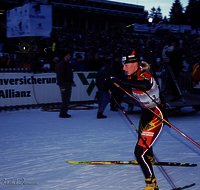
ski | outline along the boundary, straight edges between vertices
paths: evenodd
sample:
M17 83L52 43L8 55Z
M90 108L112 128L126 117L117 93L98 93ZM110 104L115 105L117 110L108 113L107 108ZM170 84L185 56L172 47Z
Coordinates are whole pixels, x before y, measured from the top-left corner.
M138 161L72 161L66 160L67 163L73 164L77 164L92 165L140 165L136 162ZM156 162L152 165L171 166L180 166L193 167L198 165L196 164L189 163L185 163L169 162Z
M195 183L192 183L192 184L181 187L172 189L173 190L180 190L184 189L189 188L195 185Z

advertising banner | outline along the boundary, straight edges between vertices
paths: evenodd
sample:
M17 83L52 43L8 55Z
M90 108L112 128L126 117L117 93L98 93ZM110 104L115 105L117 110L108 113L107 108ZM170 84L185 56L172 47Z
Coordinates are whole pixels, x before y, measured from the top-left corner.
M135 23L134 26L134 31L147 32L150 30L148 26L146 25L148 24L141 24Z
M168 30L173 33L177 33L180 32L180 26L178 25L169 24L168 26Z
M51 32L52 28L52 6L50 5L40 5L32 3L27 3L29 4L26 4L21 7L17 7L13 9L7 11L7 37L13 37L32 36L37 36L50 37Z
M52 103L56 103L61 102L61 98L59 86L57 85L56 74L54 73L43 73L39 74L25 73L1 73L0 78L0 107L9 106L24 105ZM77 87L72 87L72 93L71 100L72 102L93 101L95 97L97 91L97 87L95 85L96 72L74 72L74 81Z

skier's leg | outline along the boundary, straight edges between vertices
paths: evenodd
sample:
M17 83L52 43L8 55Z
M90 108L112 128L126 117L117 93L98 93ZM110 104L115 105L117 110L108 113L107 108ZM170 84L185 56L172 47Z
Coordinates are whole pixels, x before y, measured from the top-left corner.
M135 152L134 152L138 162L140 165L145 177L145 181L148 182L147 185L147 190L149 186L149 181L151 185L151 186L155 188L151 190L157 189L155 190L159 189L158 188L153 169L151 162L153 158L154 161L153 155L152 146L155 141L160 133L162 129L163 125L162 121L155 116L147 112L143 112L143 114L140 121L139 128L139 132L140 132L137 144L135 148ZM157 107L155 107L153 111L154 111L162 117L163 117L161 110Z

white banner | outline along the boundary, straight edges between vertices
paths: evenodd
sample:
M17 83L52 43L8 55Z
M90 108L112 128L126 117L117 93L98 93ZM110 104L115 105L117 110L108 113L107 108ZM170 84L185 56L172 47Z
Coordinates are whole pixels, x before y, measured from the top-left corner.
M177 25L170 24L167 26L169 31L174 33L178 33L180 31L180 27L181 26Z
M31 3L27 3L29 4L26 4L21 7L17 7L13 9L7 11L7 37L12 37L31 36L37 36L50 37L52 28L52 6L50 5L39 5Z
M150 27L147 26L147 24L141 24L135 23L134 26L134 31L147 32L150 30Z
M6 106L27 105L35 104L50 103L54 103L61 102L61 98L59 86L56 83L56 73L43 73L39 74L23 73L0 73L0 106L2 107ZM76 83L76 87L72 87L72 93L71 100L72 102L81 101L93 101L95 97L97 89L95 82L96 72L74 72L74 82Z
M158 24L152 23L150 28L149 31L149 32L153 33L163 30L163 31L167 29L168 30L174 33L179 33L177 32L184 33L187 31L191 31L191 26L189 25L176 25L166 24L160 23ZM144 27L142 24L140 27Z
M180 25L180 31L181 33L185 33L187 31L191 31L192 30L190 25Z

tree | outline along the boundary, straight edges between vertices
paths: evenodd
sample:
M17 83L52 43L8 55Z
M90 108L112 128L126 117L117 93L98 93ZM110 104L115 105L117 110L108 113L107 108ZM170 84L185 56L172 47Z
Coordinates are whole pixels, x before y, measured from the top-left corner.
M148 17L149 18L154 18L156 8L155 10L155 7L152 7L150 11L150 13Z
M187 20L187 24L191 25L192 29L198 29L196 28L200 27L200 20L199 22L200 14L200 1L194 0L190 0L188 6L186 8L185 15L187 19L186 22Z
M173 3L169 16L170 14L170 23L173 24L179 24L177 25L181 24L184 24L185 22L185 16L183 12L183 8L180 2L180 0L175 0L175 2Z
M166 16L165 16L163 20L163 23L167 24L169 22Z
M162 21L162 15L160 6L159 5L156 11L155 18L154 19L158 22Z
M161 21L162 21L162 16L161 9L158 5L158 7L156 10L155 7L152 7L149 15L148 18L153 18L153 23L157 23Z

